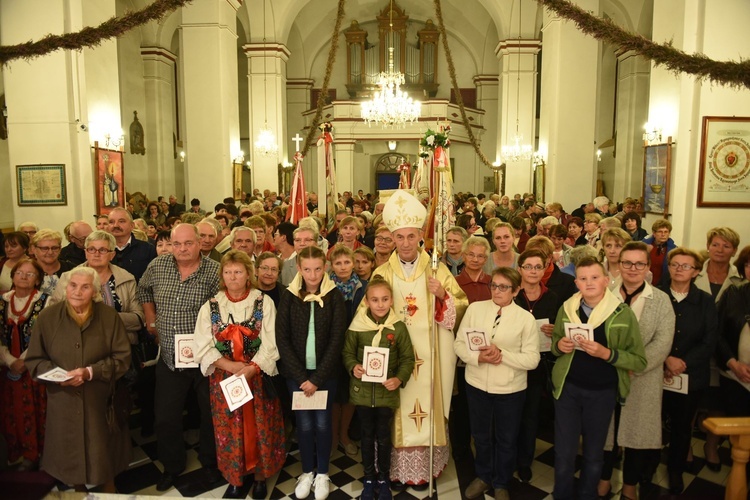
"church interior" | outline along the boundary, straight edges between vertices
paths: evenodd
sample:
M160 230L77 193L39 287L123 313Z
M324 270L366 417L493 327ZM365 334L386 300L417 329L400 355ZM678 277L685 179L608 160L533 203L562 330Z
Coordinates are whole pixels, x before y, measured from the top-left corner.
M743 138L737 161L750 168L750 93L745 85L729 84L670 69L633 51L592 37L536 0L191 0L156 20L81 50L55 50L45 55L4 61L0 75L0 228L7 233L26 220L60 231L72 220L93 220L102 210L108 172L97 163L102 150L120 154L118 185L124 193L149 197L176 195L181 204L198 197L206 210L226 197L260 189L289 192L296 151L307 151L301 163L307 191L325 193L325 174L316 157L317 127L324 121L332 123L337 189L370 193L396 187L399 164L419 162L419 143L427 131L450 127L453 191L508 195L530 192L545 202L560 202L568 213L601 194L621 203L627 197L641 198L654 182L647 179L646 147L662 146L670 158L656 195L659 207L645 207L644 228L664 216L672 222L674 239L691 248L704 249L706 230L717 225L735 228L744 244L749 241L750 182L744 173L733 177L732 188L718 194L707 187L706 130L712 116ZM744 0L572 0L580 8L645 39L717 61L739 61L748 57L743 48L750 46L750 5ZM145 8L155 0L0 0L0 46L12 46L54 34L74 33ZM417 120L389 126L363 120L360 106L377 92L377 75L389 68L389 55L404 79L401 89L422 106ZM120 492L149 494L158 472L154 443L134 438L138 449L134 471L117 483ZM538 482L525 485L517 498L551 498L551 435L540 436L535 472ZM721 498L730 468L728 448L722 449L722 472L699 471L685 490L695 498ZM354 498L359 492L357 460L336 451L333 463L341 475L331 498ZM442 498L459 498L473 467L453 462L437 491ZM271 499L290 496L299 467L293 456L274 484ZM221 497L226 485L199 492L188 480L173 495ZM37 167L50 167L35 187L30 171ZM45 199L44 191L63 190L58 199ZM337 40L334 65L329 65L332 38ZM441 6L444 30L436 15L436 4ZM261 132L272 142L261 145ZM112 207L125 201L109 198ZM316 119L320 97L322 114Z
M343 12L321 120L332 121L338 190L375 191L388 185L398 163L416 164L420 140L427 130L451 124L451 156L455 192L535 193L540 200L559 202L569 212L601 193L616 201L644 195L644 125L648 124L651 144L664 144L671 138L671 170L664 213L645 213L644 227L666 214L681 242L702 249L706 229L722 223L748 237L741 202L718 207L699 202L703 116L742 117L750 104L746 89L670 70L634 53L582 33L574 24L532 0L442 0L441 6L447 45L442 38L434 3L410 0L389 1L342 2ZM122 183L126 193L142 193L150 198L175 194L180 201L198 198L211 207L238 187L243 191L288 189L293 158L313 124L337 16L337 2L317 0L194 0L162 17L88 49L54 51L42 57L7 61L0 75L4 131L0 146L0 226L6 230L26 220L42 220L59 231L71 220L88 219L98 211L94 147L123 151ZM656 43L666 42L688 54L703 54L715 61L737 60L750 10L742 0L581 0L574 2L587 11ZM72 33L148 6L147 0L76 1L59 3L0 1L0 43L6 47L52 34ZM422 104L419 120L389 127L363 122L359 105L375 91L377 74L387 69L387 47L392 46L395 66L407 78L403 90ZM19 165L64 165L65 205L19 203ZM321 192L313 142L303 163L307 191ZM486 163L475 152L463 121L446 60L448 46L467 121ZM272 132L278 151L266 156L254 146L261 131ZM520 145L536 153L531 159L503 154L503 148ZM732 195L747 203L746 191Z

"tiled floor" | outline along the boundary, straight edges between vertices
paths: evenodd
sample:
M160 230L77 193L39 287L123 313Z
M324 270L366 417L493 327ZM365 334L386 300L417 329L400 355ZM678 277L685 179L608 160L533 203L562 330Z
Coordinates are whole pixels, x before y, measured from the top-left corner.
M173 488L163 493L156 491L155 486L162 469L156 455L156 445L154 437L142 439L137 428L133 432L134 454L130 469L117 477L116 484L121 495L95 494L99 498L122 498L134 495L143 496L223 498L228 484L223 480L214 484L205 484L196 453L197 431L186 431L185 438L188 448L188 466ZM702 435L696 434L693 443L695 458L695 474L684 474L686 490L680 497L669 497L666 467L664 463L660 465L654 478L655 488L648 496L641 496L642 500L665 498L677 498L711 500L724 498L724 485L730 470L729 450L725 442L720 452L723 465L720 472L714 473L704 467ZM554 455L550 429L541 429L537 440L536 459L532 467L533 477L530 483L524 484L516 480L510 490L512 500L534 500L551 499L554 482ZM330 476L332 481L330 500L347 500L358 497L361 491L362 467L358 457L348 457L340 449L333 453ZM461 492L473 478L473 460L469 458L456 463L452 460L437 482L437 498L450 500L462 498ZM296 445L292 444L283 470L275 477L268 480L269 499L295 499L293 492L297 477L301 471ZM421 499L427 497L427 493L408 489L394 496L398 500ZM621 472L616 468L612 481L615 499L621 488ZM68 496L54 491L47 497L56 498ZM249 480L245 488L249 492L251 485Z

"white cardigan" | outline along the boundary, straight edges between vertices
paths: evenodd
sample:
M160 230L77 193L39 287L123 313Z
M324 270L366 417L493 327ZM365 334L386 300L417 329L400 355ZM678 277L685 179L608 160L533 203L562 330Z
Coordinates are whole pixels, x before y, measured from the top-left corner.
M465 374L466 382L473 387L491 394L509 394L524 390L527 386L527 371L535 369L540 361L538 328L533 315L513 302L502 309L502 315L497 326L493 326L499 307L491 299L470 304L464 316L458 333L454 342L454 351L467 364ZM487 340L502 350L502 362L497 365L486 363L478 364L479 351L469 351L467 344L466 330L482 329L491 337Z

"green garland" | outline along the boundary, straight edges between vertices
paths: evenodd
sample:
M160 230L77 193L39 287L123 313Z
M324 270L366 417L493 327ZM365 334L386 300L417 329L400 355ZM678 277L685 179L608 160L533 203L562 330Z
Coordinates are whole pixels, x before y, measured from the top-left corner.
M48 35L35 42L31 41L11 46L0 46L0 65L5 65L12 60L19 59L30 60L47 54L60 49L77 50L99 46L105 40L118 37L135 28L151 21L158 20L164 16L191 1L192 0L156 0L150 5L139 11L129 13L120 18L113 17L96 27L87 27L78 32L61 35Z
M448 43L448 39L443 20L442 10L440 0L434 0L435 11L438 22L438 27L446 56L447 64L452 86L455 92L455 96L456 102L459 108L462 123L466 130L468 138L481 162L488 167L492 169L492 164L486 157L481 150L468 119L461 93L458 85L455 68Z
M339 0L338 4L337 15L331 41L322 87L318 96L318 100L316 104L316 112L311 123L312 125L309 130L301 153L305 157L312 146L317 142L316 135L318 132L318 124L320 123L323 108L326 104L328 88L336 56L336 51L338 44L338 40L341 27L345 12L344 6L346 0Z
M713 60L702 54L688 54L675 48L669 43L657 44L639 35L629 33L611 21L594 16L566 0L536 0L542 5L562 17L575 23L579 30L601 41L605 41L624 51L632 51L675 73L687 73L702 79L736 88L743 87L750 88L750 61L736 62L732 61L722 62Z

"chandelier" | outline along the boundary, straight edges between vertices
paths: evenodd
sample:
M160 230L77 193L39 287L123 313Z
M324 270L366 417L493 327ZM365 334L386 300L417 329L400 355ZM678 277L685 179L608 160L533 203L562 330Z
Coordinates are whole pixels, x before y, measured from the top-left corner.
M267 62L266 45L265 14L265 0L263 0L263 61L264 77L263 81L264 85L264 125L260 130L258 138L254 144L256 153L263 157L277 157L278 151L278 147L274 134L268 126L267 121Z
M533 151L531 144L523 143L523 136L519 134L520 95L520 70L521 48L521 3L519 0L519 24L517 48L518 48L517 75L517 89L516 112L516 133L509 144L503 144L501 148L502 157L504 161L527 161L531 159Z
M361 103L361 117L369 125L373 123L380 123L383 127L394 126L401 126L408 122L413 122L418 119L421 113L421 103L410 98L400 87L405 81L404 74L394 71L393 42L393 0L391 0L390 17L389 23L391 34L389 48L388 71L379 73L377 84L380 88L369 101Z
M506 144L502 145L501 152L502 158L506 161L523 161L531 159L532 155L532 148L530 144L522 144L523 136L519 135L515 135L512 140L512 144Z
M277 156L278 150L278 146L275 139L275 136L266 123L259 133L258 139L254 144L255 152L261 156L266 157L273 157Z

